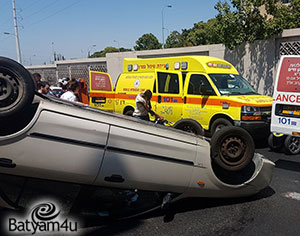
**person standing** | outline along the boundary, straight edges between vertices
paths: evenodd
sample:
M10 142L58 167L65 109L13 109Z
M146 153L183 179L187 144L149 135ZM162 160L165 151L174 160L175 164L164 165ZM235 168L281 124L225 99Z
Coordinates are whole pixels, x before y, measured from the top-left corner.
M41 75L38 73L33 73L32 76L36 83L36 85L39 91L40 87L41 79Z
M78 97L76 95L78 92L80 87L80 83L74 78L70 80L67 85L67 89L68 91L62 94L60 98L64 100L67 100L73 102L78 102Z
M154 116L160 120L163 120L164 118L155 113L152 109L150 99L151 101L152 95L152 93L149 89L144 92L141 93L136 96L136 105L135 109L133 113L133 117L137 117L136 118L148 121L150 120L149 115Z

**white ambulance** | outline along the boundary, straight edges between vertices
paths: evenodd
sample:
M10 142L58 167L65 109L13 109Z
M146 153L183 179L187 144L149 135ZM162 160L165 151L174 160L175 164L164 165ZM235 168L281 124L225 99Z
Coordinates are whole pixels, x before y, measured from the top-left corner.
M271 126L271 131L273 134L269 139L269 145L274 148L278 148L282 143L287 151L291 154L298 154L300 151L300 56L292 55L294 56L282 56L279 65L278 69L274 88L272 109Z

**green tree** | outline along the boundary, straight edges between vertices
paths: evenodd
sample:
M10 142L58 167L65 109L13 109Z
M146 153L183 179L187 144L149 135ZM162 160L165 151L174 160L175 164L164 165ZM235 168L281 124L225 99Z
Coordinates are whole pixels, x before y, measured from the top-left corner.
M184 47L186 45L185 41L184 36L177 31L173 31L167 38L165 45L165 48L171 48Z
M132 49L129 49L121 47L122 48L119 48L120 53L121 52L132 51Z
M109 46L107 47L103 50L99 52L96 52L89 57L91 58L100 57L104 57L106 56L106 52L107 53L119 52L119 49L114 47Z
M231 49L244 42L253 42L254 40L267 39L283 31L284 23L278 24L284 20L282 15L286 8L278 4L279 0L230 0L235 10L232 10L227 2L223 2L219 1L215 6L219 13L217 16L220 38L225 45ZM260 10L264 6L266 10L266 14L262 15ZM281 14L282 18L278 18Z
M158 40L152 33L148 33L141 36L136 42L136 46L134 46L134 49L137 51L143 50L160 49L162 48L162 45Z
M198 45L203 45L221 43L222 41L220 36L218 32L219 27L218 22L214 17L213 19L211 19L206 22L202 22L202 21L195 24L194 25L194 26L189 32L186 37L186 41L195 46Z
M278 24L280 24L285 28L283 29L298 28L300 27L300 0L293 0L289 5L285 5L281 6L279 10L276 13L279 15L275 15L279 22Z

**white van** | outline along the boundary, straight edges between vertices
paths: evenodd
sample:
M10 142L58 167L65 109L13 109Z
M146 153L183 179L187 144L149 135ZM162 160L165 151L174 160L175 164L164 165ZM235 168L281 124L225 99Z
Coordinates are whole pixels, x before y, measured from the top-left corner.
M294 56L282 56L280 61L279 66L276 77L273 96L272 112L271 121L271 132L279 134L288 135L284 142L284 144L287 149L293 149L295 153L292 152L292 154L300 153L300 56L292 55Z

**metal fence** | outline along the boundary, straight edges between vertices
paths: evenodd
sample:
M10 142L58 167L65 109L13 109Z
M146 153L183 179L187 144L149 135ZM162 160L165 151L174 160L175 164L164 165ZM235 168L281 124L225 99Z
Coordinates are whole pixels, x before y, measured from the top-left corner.
M280 43L280 51L279 49L280 55L300 55L300 41L290 41L288 42L284 42Z
M71 63L61 63L53 65L53 66L44 67L40 66L35 68L31 67L27 69L32 73L37 73L41 74L42 78L42 80L44 80L48 82L52 85L56 84L58 79L63 78L69 77L70 78L83 78L87 80L85 81L88 81L89 75L89 70L99 71L103 72L107 72L107 67L106 62L101 61L103 62L89 63L79 63L77 62L73 64Z

